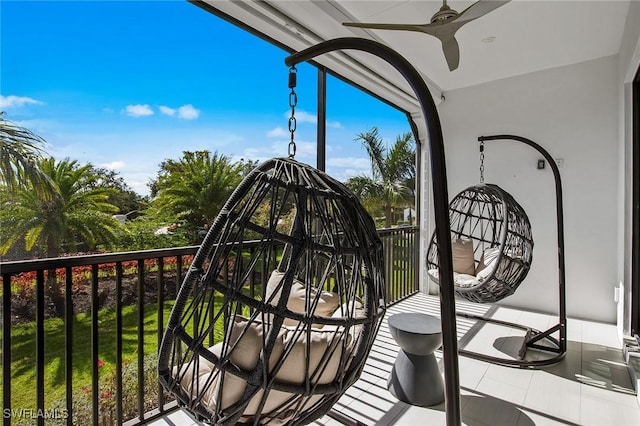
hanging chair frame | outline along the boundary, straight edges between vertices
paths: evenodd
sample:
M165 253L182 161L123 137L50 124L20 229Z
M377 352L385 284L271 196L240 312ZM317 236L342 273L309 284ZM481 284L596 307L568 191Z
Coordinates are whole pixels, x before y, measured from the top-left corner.
M441 290L440 294L443 344L443 355L445 386L445 403L446 425L452 426L461 424L457 331L456 323L451 244L447 237L449 233L448 200L446 169L443 135L439 117L432 95L423 78L413 65L397 52L381 43L368 39L352 37L345 37L326 41L292 54L285 59L285 65L290 66L306 61L323 54L340 50L356 50L366 52L385 60L402 75L412 88L419 103L426 126L427 134L422 135L429 145L434 209L434 218L439 238L443 241L439 258Z
M281 411L290 411L281 419L291 425L310 422L324 415L343 393L359 376L385 312L382 245L371 218L344 185L332 179L324 173L290 158L277 158L266 161L254 169L234 191L211 227L194 259L177 297L159 353L159 373L161 382L197 419L218 424L235 424L240 421L261 424L275 418ZM236 290L249 282L259 259L264 261L262 273L272 270L283 278L270 279L256 295L248 295ZM324 293L330 284L332 293L326 293L338 305L337 314L320 313L316 308L321 302L312 288ZM241 254L246 230L258 233L259 248L246 259ZM224 321L224 337L215 348L205 343L219 319ZM295 204L295 217L289 227L277 228L288 203ZM304 379L285 371L284 365L295 366L306 363ZM249 346L262 347L253 367L247 367ZM303 311L288 304L290 292L297 285L303 286L302 295L297 289L294 303L303 303ZM254 220L259 206L267 206L271 211L269 221ZM271 391L290 394L276 396L266 413L262 412ZM200 377L201 367L207 361L215 373L204 371L206 383ZM227 396L232 402L221 402L225 396L224 385L233 394L240 392L237 397ZM261 405L250 409L244 418L245 410L251 402ZM234 260L233 273L228 272L229 259ZM214 298L223 304L215 307ZM230 242L225 239L230 235L235 239ZM310 326L317 326L317 334Z
M485 317L477 315L458 312L456 316L518 329L525 331L525 336L518 354L518 359L506 359L464 349L460 349L459 353L465 356L505 366L525 368L533 368L555 364L563 359L567 351L566 330L567 323L566 316L566 299L563 210L562 185L559 170L553 158L543 147L529 139L513 135L479 136L478 142L501 140L512 141L523 143L538 151L550 165L554 176L555 188L558 255L558 322L547 330L541 331L524 325ZM530 348L556 354L555 356L539 360L525 360L526 352ZM549 342L551 346L542 344L543 341ZM556 332L559 337L553 337Z
M386 61L402 75L413 90L420 105L427 130L425 138L429 145L434 211L434 219L439 240L443 241L440 248L439 264L441 289L440 296L442 332L443 340L442 344L445 386L445 404L446 424L450 426L461 425L461 417L457 332L451 242L449 238L450 228L448 210L448 195L443 134L439 117L433 98L421 74L399 53L381 43L368 39L352 37L345 37L326 41L293 54L285 58L285 65L291 66L314 58L319 55L340 50L357 50L372 54Z
M494 303L513 294L526 276L530 268L534 243L531 233L531 228L527 214L512 196L497 185L482 183L465 189L453 198L449 206L452 239L473 241L473 255L479 269L486 250L497 251L493 260L488 262L494 266L483 268L483 276L475 281L456 286L455 292L458 297L477 303ZM431 238L426 257L430 278L438 282L437 272L438 243L434 233Z

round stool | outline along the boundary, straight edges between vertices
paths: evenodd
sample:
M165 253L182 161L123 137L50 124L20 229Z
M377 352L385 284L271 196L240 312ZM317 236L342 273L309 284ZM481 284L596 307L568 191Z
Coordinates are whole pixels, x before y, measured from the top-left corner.
M444 384L433 352L442 344L441 323L439 318L424 314L414 313L392 314L388 319L389 332L400 347L397 357L387 383L389 391L398 399L413 405L424 406L430 406L438 404L444 401Z

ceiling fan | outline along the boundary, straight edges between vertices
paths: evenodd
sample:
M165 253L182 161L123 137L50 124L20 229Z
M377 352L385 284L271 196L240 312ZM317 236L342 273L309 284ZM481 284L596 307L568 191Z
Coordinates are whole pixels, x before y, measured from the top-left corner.
M447 4L447 0L443 0L443 4L439 11L432 16L430 23L422 24L394 24L372 23L343 23L344 26L375 29L392 30L400 30L422 32L436 37L441 41L445 57L450 71L452 71L458 68L460 55L458 43L455 38L456 31L465 24L478 18L509 2L511 0L501 1L479 0L460 13L450 8Z

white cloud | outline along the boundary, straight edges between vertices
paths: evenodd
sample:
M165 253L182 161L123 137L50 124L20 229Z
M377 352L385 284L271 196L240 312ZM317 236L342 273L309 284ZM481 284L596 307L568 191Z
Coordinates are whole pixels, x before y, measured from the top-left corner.
M170 116L174 116L176 112L176 109L161 105L160 107L159 105L159 109L162 114Z
M369 171L371 167L371 161L369 158L361 157L331 157L327 159L327 165L333 167L349 167L349 168L361 171Z
M297 123L306 123L317 124L317 113L310 113L306 111L302 110L295 110L294 114ZM342 128L342 124L337 121L332 121L326 120L326 126L331 128L335 128L337 129ZM284 113L284 115L287 119L291 116L291 111L289 110Z
M120 160L110 162L101 164L100 167L103 167L109 169L116 170L120 170L124 168L125 166L125 162Z
M178 113L178 117L182 119L189 120L197 119L198 118L200 114L200 110L195 108L190 104L180 106L177 111Z
M12 120L14 124L21 127L26 128L38 135L46 139L46 135L50 133L55 131L58 125L57 120L45 119L28 119L26 120Z
M282 137L289 135L289 132L283 128L279 126L267 132L267 137L271 138Z
M125 112L128 116L135 117L149 116L155 114L151 108L148 104L137 104L135 105L126 105Z
M242 157L254 160L264 161L274 157L284 157L288 156L288 141L277 141L268 146L263 146L244 148ZM304 162L310 162L304 160L310 160L315 158L317 152L317 148L315 142L306 142L298 140L295 142L296 146L296 159L301 160Z
M7 96L0 95L0 107L3 108L20 107L28 104L37 105L42 105L45 103L29 97L11 95Z
M317 123L317 116L316 114L312 114L303 110L296 110L294 113L295 118L298 123L313 123L313 124ZM284 116L289 117L290 117L290 111Z

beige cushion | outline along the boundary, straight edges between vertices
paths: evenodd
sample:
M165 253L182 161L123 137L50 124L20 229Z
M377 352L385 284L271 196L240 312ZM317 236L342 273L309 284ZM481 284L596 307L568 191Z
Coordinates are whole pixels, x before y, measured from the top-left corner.
M460 274L454 271L453 276L453 281L455 286L460 287L469 288L480 284L480 282L476 276L467 274ZM439 283L439 270L434 268L427 271L429 275L435 282Z
M237 316L233 325L228 348L231 352L228 360L237 367L246 371L251 371L257 366L263 346L263 341L268 330L268 324L256 321L249 323L246 318ZM246 382L241 378L225 371L224 378L217 381L214 395L221 398L221 406L223 410L240 400L246 387ZM283 353L285 330L281 330L277 338L269 359L269 371L271 371L277 360ZM213 398L204 404L213 411L217 401ZM256 414L247 409L245 414Z
M342 341L347 338L347 352L349 354L353 340L352 333L335 335L335 331L312 330L308 336L306 332L296 333L294 328L283 327L276 340L269 362L269 371L273 371L276 362L283 354L285 348L290 351L276 375L277 380L292 383L304 383L308 360L308 369L312 382L321 384L333 381L338 373L342 352ZM194 371L192 363L182 368L185 374L181 382L184 389L192 394L206 392L201 399L204 406L213 412L219 402L223 410L240 400L246 388L246 381L232 374L220 372L214 365L201 357L198 372ZM263 345L263 337L268 330L268 324L255 321L250 323L247 319L237 316L233 324L229 342L235 344L229 356L229 361L239 368L249 372L258 365ZM270 419L268 424L281 424L290 419L295 413L288 404L295 395L285 392L270 390L261 412L277 414L277 419ZM242 419L249 421L256 415L264 394L264 390L259 390L246 407ZM349 309L357 318L363 311L361 302L351 302ZM222 349L224 345L220 343L209 349L218 357L223 357ZM195 372L198 376L199 389L193 385L192 379ZM307 407L322 396L313 396L305 403ZM327 361L323 359L327 350L332 352Z
M204 399L209 401L214 393L215 382L218 380L215 374L215 366L203 357L200 356L197 363L193 360L187 364L182 366L178 375L178 367L173 367L173 376L179 380L181 386L185 392L193 397L204 393ZM194 381L194 376L198 377Z
M348 317L355 318L365 318L364 307L362 303L358 300L355 299L348 302L343 303L339 308L335 310L331 316L334 318Z
M475 275L475 264L473 248L473 243L471 240L455 239L452 242L452 253L453 271L458 273L471 275Z
M457 287L468 288L473 287L479 284L480 282L475 276L466 274L462 274L454 273L454 283Z
M307 337L307 333L297 334L289 329L284 340L285 347L292 348L282 367L276 375L279 380L292 383L303 383L307 372L306 364L308 359L308 371L313 383L326 384L334 380L338 371L342 351L340 347L344 334L336 335L333 331L325 332L314 329ZM326 351L333 351L328 360L324 360ZM309 338L309 347L307 347L307 338ZM349 336L345 337L350 340Z
M483 281L495 270L496 264L500 251L498 247L494 247L485 249L478 265L477 270L476 276L479 281Z
M327 317L332 315L340 303L340 299L339 295L331 292L324 291L320 291L312 287L308 289L310 293L309 303L313 304L317 298L317 304L313 315ZM302 313L306 313L306 293L307 289L301 281L294 279L292 285L287 304L287 309L293 312ZM272 272L267 284L266 297L267 302L273 305L277 305L279 300L282 289L281 282L285 274L276 270ZM284 325L293 326L297 326L298 321L289 318L285 318Z
M351 344L351 336L342 334L336 335L334 331L312 330L309 335L309 346L307 351L307 332L296 333L294 329L287 329L284 343L286 350L290 351L276 375L278 381L293 383L304 383L307 370L307 360L310 379L312 383L326 384L334 380L338 373L342 352L342 340L347 338L347 345ZM278 424L286 422L295 413L287 409L290 398L298 396L287 392L271 390L264 405L263 413L268 413L278 410L277 419L270 420L268 424ZM263 395L261 390L250 402L244 414L256 413ZM325 360L325 351L332 351L331 355ZM313 396L312 400L317 400L321 396Z

